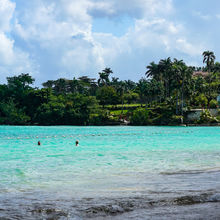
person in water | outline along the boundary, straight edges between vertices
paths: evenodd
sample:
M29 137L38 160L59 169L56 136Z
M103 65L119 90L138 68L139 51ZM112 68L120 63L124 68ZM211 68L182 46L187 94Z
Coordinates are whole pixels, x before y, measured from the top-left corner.
M79 145L79 141L77 140L76 139L75 145L78 146Z
M39 142L38 140L38 146L42 145L41 144L40 140Z

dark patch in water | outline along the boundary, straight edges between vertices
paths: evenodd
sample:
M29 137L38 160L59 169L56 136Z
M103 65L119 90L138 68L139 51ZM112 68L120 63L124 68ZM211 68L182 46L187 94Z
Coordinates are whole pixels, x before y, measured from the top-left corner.
M99 214L99 215L103 213L104 217L106 215L116 215L122 213L124 213L126 211L123 207L116 205L110 205L104 206L105 205L101 206L98 206L89 208L85 210L87 214L92 216L98 214ZM131 209L130 211L132 211ZM128 209L127 210L128 212Z
M185 196L175 199L174 199L173 203L177 205L192 205L200 203L203 203L207 201L208 203L208 195L206 194L198 196Z
M206 169L208 170L197 170L187 171L171 172L162 172L159 174L164 175L181 175L185 174L189 175L187 174L193 174L191 175L195 174L210 173L216 173L220 172L220 170L210 170Z
M41 217L48 219L60 219L62 217L68 217L68 212L65 212L65 211L52 208L36 208L38 209L31 210L32 215L34 216L38 216L38 218Z
M220 194L209 194L203 193L205 194L195 195L188 195L175 198L171 198L155 200L152 200L146 197L135 198L119 199L112 201L105 202L106 200L107 199L103 199L103 203L99 205L100 204L95 205L93 204L97 201L93 201L94 203L92 204L87 204L88 208L83 209L79 210L82 214L84 216L90 218L94 217L115 216L141 209L144 210L149 210L153 208L173 206L187 206L199 204L212 203L216 203L220 202Z
M157 209L162 209L170 207L179 207L190 206L198 204L205 204L212 203L219 204L220 200L220 193L209 193L204 193L192 195L184 195L177 197L157 197L139 196L134 197L112 198L96 198L72 199L68 200L62 199L58 199L50 200L44 199L36 201L36 199L28 197L24 198L11 198L10 200L6 199L0 201L0 219L68 219L72 219L103 218L107 217L111 219L112 218L117 216L130 215L129 213L137 212L139 210L145 210L145 212L151 213L152 210Z

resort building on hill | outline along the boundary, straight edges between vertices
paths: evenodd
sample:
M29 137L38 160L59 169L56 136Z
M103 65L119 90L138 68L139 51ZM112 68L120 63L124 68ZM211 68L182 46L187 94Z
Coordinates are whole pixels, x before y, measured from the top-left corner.
M202 76L200 77L205 77L209 75L209 72L198 71L194 71L196 72L193 72L193 77Z

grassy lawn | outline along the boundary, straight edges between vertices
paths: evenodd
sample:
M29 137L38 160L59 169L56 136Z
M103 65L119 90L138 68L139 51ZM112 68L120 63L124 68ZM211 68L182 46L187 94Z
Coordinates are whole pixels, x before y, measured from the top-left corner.
M122 114L122 110L113 110L115 111L110 111L110 115L119 116ZM125 115L128 111L129 110L123 110L123 115Z
M121 105L123 104L119 104L115 105L107 105L104 107L109 108L122 108L122 107L126 108L133 107L141 107L141 106L141 104L127 104ZM144 108L145 106L145 104L142 105Z

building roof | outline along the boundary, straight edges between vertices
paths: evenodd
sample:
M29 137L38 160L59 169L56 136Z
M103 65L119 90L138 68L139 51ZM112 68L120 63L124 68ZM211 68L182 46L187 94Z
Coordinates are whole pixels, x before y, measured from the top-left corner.
M199 76L204 77L208 76L209 74L209 72L198 71L194 71L193 73L193 77Z

